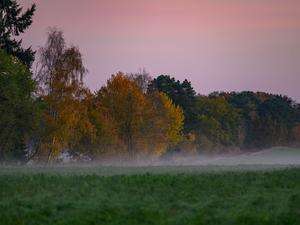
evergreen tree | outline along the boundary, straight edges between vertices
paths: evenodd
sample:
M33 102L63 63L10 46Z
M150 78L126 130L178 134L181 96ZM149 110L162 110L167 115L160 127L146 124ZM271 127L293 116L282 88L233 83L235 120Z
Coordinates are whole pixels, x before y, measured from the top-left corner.
M23 33L32 23L32 17L34 13L36 8L35 4L32 5L30 9L28 9L22 14L22 7L14 0L0 0L0 48L4 50L9 54L15 56L23 63L29 67L31 66L34 59L34 53L31 48L23 49L21 45L23 40L17 40L13 37L16 37Z
M181 82L172 78L168 75L160 75L151 82L149 86L149 92L158 91L165 93L173 102L176 106L180 106L184 112L185 122L184 129L185 133L190 132L194 127L196 116L195 111L196 93L191 85L191 82L185 80Z

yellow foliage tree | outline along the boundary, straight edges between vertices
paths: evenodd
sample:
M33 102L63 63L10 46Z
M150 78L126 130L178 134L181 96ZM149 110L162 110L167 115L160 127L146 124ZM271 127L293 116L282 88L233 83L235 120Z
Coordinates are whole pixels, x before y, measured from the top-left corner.
M170 99L165 94L157 92L150 94L144 93L136 82L120 72L108 79L107 85L100 90L97 95L98 100L115 122L118 134L124 145L125 152L132 158L134 158L138 155L161 155L166 151L168 146L175 144L180 141L184 118L182 110L174 105Z
M146 104L146 99L144 95L134 81L132 81L126 77L123 73L120 72L112 76L110 80L108 80L107 85L101 89L98 93L98 99L109 114L113 118L117 125L118 133L124 144L126 146L126 150L130 157L134 158L136 154L136 144L140 134L140 130L142 129L144 122L144 111Z
M169 97L165 94L161 92L155 92L148 95L149 102L151 103L150 109L148 111L150 115L148 130L147 137L148 135L148 149L150 149L150 153L159 156L163 154L167 151L168 147L172 147L181 141L182 137L181 130L182 132L184 121L184 117L182 109L179 107L174 105Z
M118 131L116 123L112 117L107 109L103 105L101 101L99 101L98 97L92 94L90 94L86 100L88 105L89 117L90 121L93 125L95 130L95 136L91 139L89 135L84 138L83 139L80 147L82 147L84 151L89 151L89 154L95 159L100 157L104 158L113 156L119 153L122 148L122 144L120 139L118 135Z
M55 29L50 31L46 47L40 50L40 58L39 62L40 68L37 77L40 83L40 93L44 108L42 115L42 122L44 125L40 133L40 142L38 150L40 157L45 159L49 162L55 160L62 150L67 149L71 149L78 145L82 138L89 136L91 140L95 134L95 129L89 118L89 112L86 101L89 92L84 86L82 80L86 70L82 62L82 55L76 47L71 47L67 48L61 32Z

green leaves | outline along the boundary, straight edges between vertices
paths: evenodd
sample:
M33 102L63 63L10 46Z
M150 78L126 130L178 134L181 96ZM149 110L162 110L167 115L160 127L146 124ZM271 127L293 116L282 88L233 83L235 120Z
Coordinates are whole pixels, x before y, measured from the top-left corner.
M15 158L18 159L23 159L25 156L25 141L30 135L33 129L35 110L35 105L32 96L33 92L35 89L35 83L32 78L29 70L15 58L7 55L4 51L0 50L0 160Z
M185 118L184 130L186 133L190 132L193 128L195 116L194 112L195 98L196 93L191 85L190 81L184 80L183 82L177 81L173 78L172 78L168 75L160 75L151 82L149 86L149 92L158 91L165 93L173 102L175 105L181 107L183 110Z
M239 146L241 140L240 140L238 135L240 127L241 121L240 115L236 109L229 105L229 103L222 97L213 97L213 98L202 96L197 97L197 102L196 106L197 114L196 128L195 131L198 137L197 142L200 151L202 150L217 151L221 151L223 147L228 148L235 146Z
M28 9L22 14L22 9L19 5L16 0L0 0L0 48L6 51L7 53L16 57L23 63L29 67L30 67L34 59L34 53L31 48L23 49L21 45L23 41L14 39L13 37L18 36L26 30L32 23L32 18L36 8L35 4L32 5L30 9Z

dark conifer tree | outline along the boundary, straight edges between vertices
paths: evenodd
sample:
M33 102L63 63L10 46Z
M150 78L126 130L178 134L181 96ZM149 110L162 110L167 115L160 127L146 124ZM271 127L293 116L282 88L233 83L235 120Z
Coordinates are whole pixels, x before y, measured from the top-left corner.
M159 91L164 93L172 100L175 105L179 106L183 109L185 118L185 124L184 129L185 133L189 133L194 127L196 116L195 111L195 107L196 93L191 84L187 79L182 82L172 77L168 75L160 75L151 82L148 88L148 92L155 91Z
M34 13L36 8L35 4L34 4L22 14L22 7L18 4L16 0L0 0L0 48L6 51L7 53L16 57L23 63L29 67L31 66L34 59L34 53L31 48L24 49L21 45L23 40L18 40L14 38L25 32L24 31L32 24L32 17Z

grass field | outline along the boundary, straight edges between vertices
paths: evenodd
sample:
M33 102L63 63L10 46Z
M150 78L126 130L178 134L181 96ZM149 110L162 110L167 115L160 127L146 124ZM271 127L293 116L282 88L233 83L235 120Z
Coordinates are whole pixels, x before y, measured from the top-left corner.
M242 224L257 225L261 224L278 225L284 224L295 225L300 225L300 165L283 165L277 164L271 165L250 165L227 166L216 165L204 166L140 167L119 168L115 167L76 167L47 168L29 167L2 167L0 174L0 224L11 225L23 224L28 225L96 224L141 225L148 224L158 225L163 224L177 225L194 224L219 224Z

